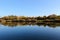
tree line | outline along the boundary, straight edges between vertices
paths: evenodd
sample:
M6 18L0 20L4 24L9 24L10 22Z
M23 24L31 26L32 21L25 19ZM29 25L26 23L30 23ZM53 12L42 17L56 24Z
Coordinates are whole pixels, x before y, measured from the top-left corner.
M60 15L59 15L51 14L53 15L46 16L40 17L42 16L32 17L20 16L13 16L15 15L5 16L0 18L0 23L1 21L4 22L2 21L7 22L60 22Z

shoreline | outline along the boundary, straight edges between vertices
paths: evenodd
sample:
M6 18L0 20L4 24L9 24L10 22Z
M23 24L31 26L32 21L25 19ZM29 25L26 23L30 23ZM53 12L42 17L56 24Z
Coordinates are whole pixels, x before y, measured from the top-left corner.
M9 16L5 16L0 18L0 22L60 22L60 15L59 15L51 14L53 15L45 16L41 17L41 16L36 17L32 17L20 16L12 16L14 15Z

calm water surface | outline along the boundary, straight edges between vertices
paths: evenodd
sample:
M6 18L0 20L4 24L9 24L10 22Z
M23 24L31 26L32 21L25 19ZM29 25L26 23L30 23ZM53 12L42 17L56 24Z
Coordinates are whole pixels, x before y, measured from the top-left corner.
M39 26L35 25L31 26L33 25L20 26L9 27L9 26L0 25L0 39L3 40L41 40L39 39L44 40L60 40L60 27L55 27L55 28L47 26L43 27L45 26Z

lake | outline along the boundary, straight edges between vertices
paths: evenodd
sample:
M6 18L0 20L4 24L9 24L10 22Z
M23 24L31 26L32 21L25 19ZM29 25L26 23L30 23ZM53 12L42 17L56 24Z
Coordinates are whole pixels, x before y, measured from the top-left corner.
M38 26L39 25L22 25L12 26L4 25L0 24L0 40L60 40L60 26L54 26L56 27L45 25L46 26L42 25Z

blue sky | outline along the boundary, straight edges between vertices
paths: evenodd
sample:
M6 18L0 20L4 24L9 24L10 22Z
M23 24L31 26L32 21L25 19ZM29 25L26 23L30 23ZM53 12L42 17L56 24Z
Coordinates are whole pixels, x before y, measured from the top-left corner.
M15 15L20 16L41 16L53 14L57 14L60 15L60 0L0 0L0 16Z

